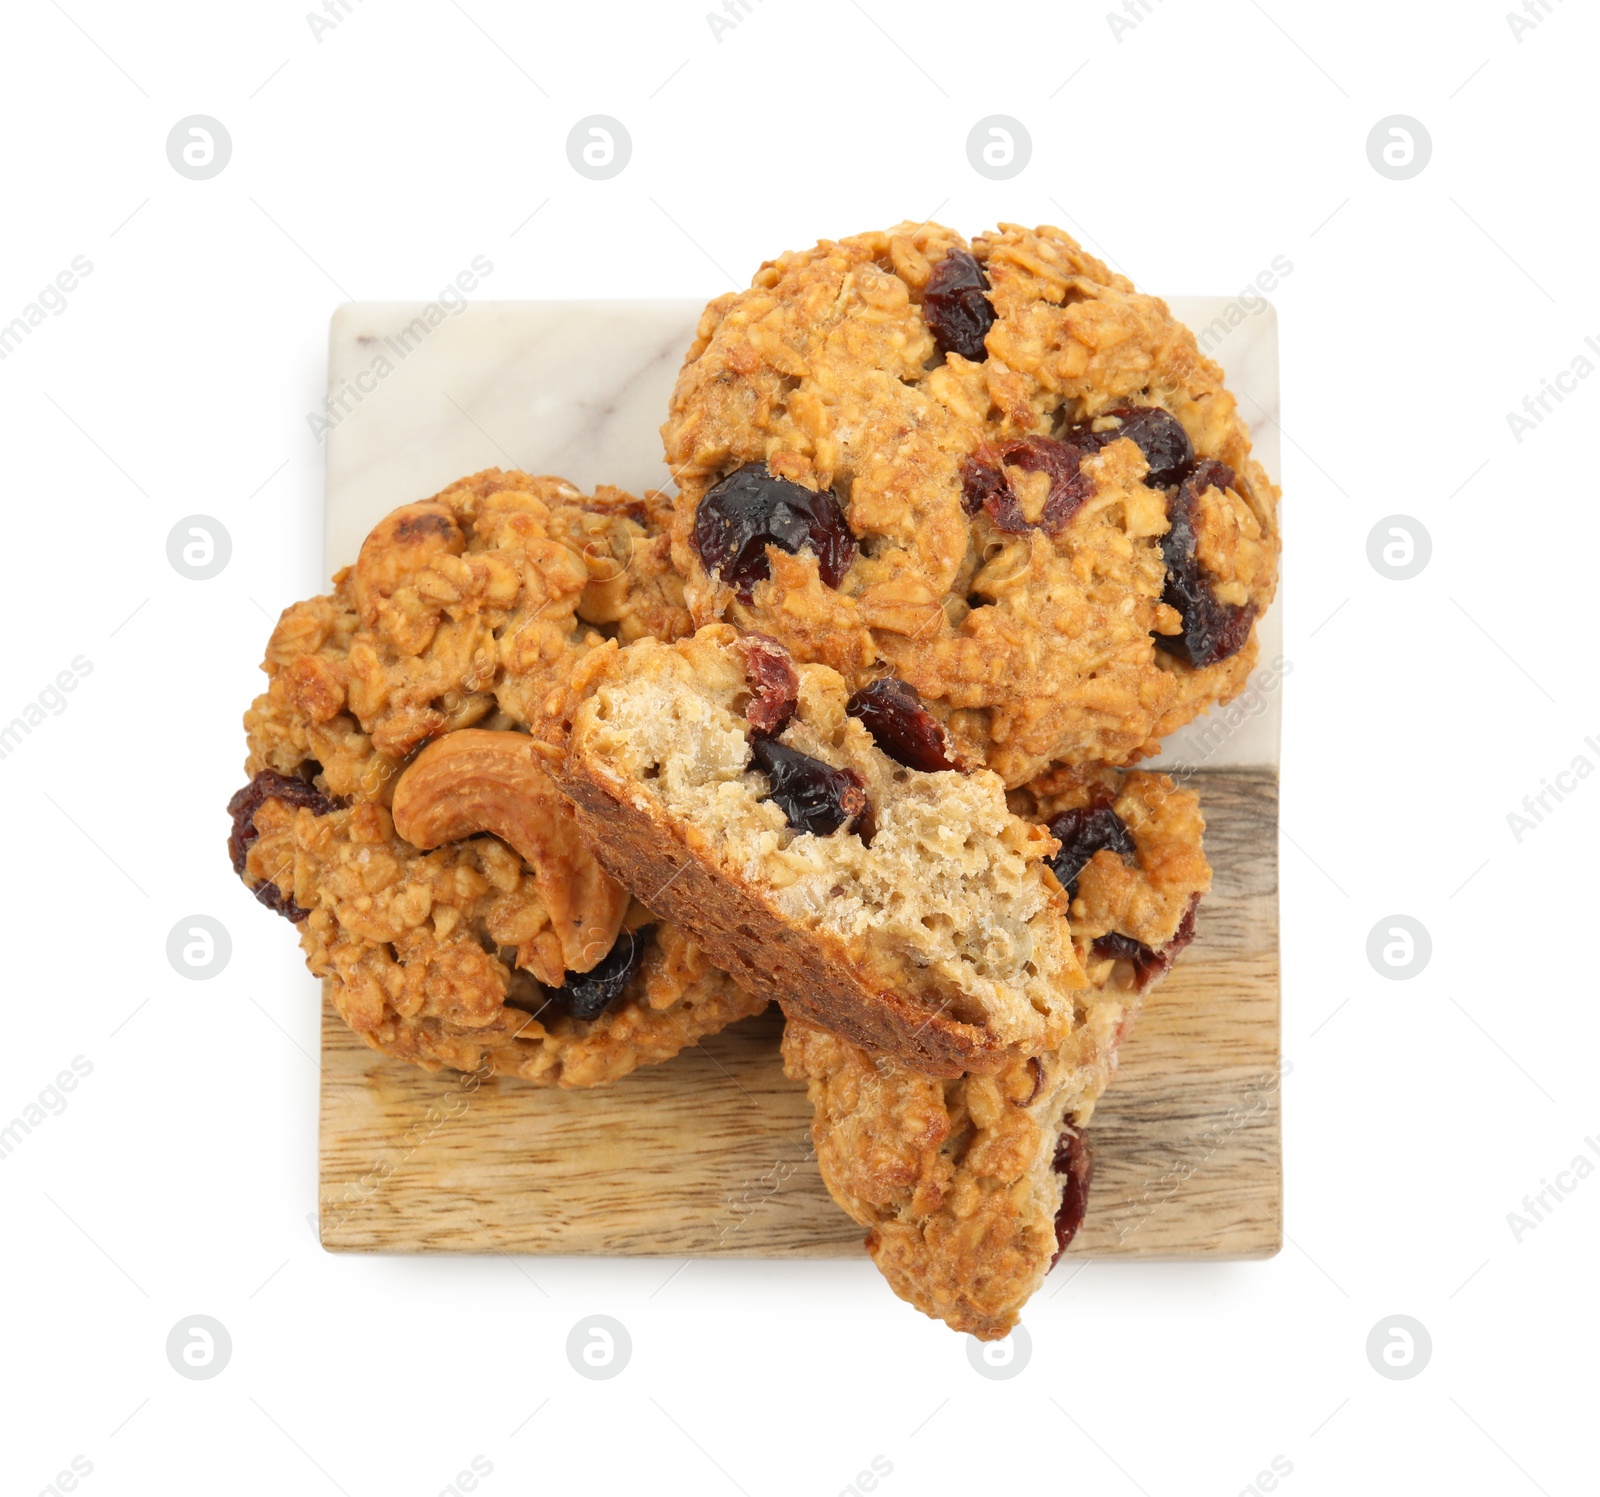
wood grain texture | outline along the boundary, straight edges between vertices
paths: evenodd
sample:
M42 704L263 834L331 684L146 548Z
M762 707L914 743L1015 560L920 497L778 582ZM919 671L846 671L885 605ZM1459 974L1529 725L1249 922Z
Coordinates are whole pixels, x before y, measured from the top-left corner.
M365 1048L324 1005L320 1149L320 1227L323 1246L338 1251L789 1257L860 1256L863 1233L828 1198L811 1155L806 1093L782 1074L777 1010L734 1026L664 1065L645 1068L611 1086L575 1092L533 1087L516 1080L425 1073ZM1097 1160L1088 1217L1070 1251L1077 1256L1264 1258L1282 1246L1276 771L1198 771L1188 781L1200 794L1215 885L1200 910L1197 938L1149 1001L1089 1129Z

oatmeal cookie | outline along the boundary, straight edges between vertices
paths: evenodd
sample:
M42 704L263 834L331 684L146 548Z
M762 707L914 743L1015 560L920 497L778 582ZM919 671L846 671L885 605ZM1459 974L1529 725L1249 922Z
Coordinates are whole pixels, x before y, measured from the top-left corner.
M999 1074L942 1079L910 1070L791 1016L782 1043L787 1074L806 1083L815 1111L813 1137L824 1182L842 1209L869 1230L868 1250L896 1293L929 1315L986 1340L1004 1337L1084 1218L1093 1164L1084 1127L1114 1072L1119 1044L1133 1023L1143 992L1161 977L1193 933L1195 908L1210 882L1196 797L1155 774L1091 771L1081 777L1059 772L1013 797L1028 800L1030 814L1051 817L1063 846L1056 861L1074 888L1074 936L1093 986L1080 996L1072 1034L1051 1052L1014 1061Z
M423 741L465 727L518 725L547 736L568 708L566 692L576 661L610 636L624 643L643 636L676 637L690 628L681 589L668 557L666 500L653 493L640 500L606 487L587 497L563 479L491 469L459 481L432 498L396 509L370 532L354 565L335 573L333 592L287 608L270 639L263 664L270 684L246 715L250 776L268 768L292 777L312 763L311 779L332 796L387 801L398 769Z
M297 923L310 970L325 979L334 1009L371 1046L428 1068L490 1069L573 1088L613 1080L765 1006L716 970L683 931L656 919L607 876L578 837L570 808L544 770L580 661L603 645L686 628L680 587L667 561L659 497L639 501L612 489L587 498L562 480L493 471L461 481L431 500L405 506L374 527L355 565L336 574L334 593L286 609L267 649L268 689L246 714L250 783L230 801L232 865L259 901Z
M884 674L910 682L967 752L1016 787L1057 761L1127 763L1156 751L1161 736L1243 689L1257 653L1255 624L1275 592L1278 494L1258 463L1222 373L1159 299L1138 293L1058 229L1006 225L968 245L953 231L928 222L824 243L764 264L749 289L710 303L676 384L662 438L680 488L671 548L696 624L720 620L776 637L801 660L831 665L853 690Z
M560 781L577 806L579 825L603 863L653 908L678 922L748 989L778 999L788 1012L933 1074L997 1071L1020 1055L1051 1048L1065 1037L1084 976L1072 943L1064 893L1045 862L1057 844L1043 828L1009 813L999 778L985 768L966 772L948 735L903 682L878 682L856 694L826 665L799 666L774 641L715 624L674 645L645 640L588 662Z

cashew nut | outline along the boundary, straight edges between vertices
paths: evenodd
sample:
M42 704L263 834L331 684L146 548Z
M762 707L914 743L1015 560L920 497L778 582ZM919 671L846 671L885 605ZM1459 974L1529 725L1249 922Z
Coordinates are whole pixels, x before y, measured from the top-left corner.
M423 749L399 777L393 794L392 815L397 832L415 846L427 850L485 831L508 844L531 870L560 951L539 951L537 941L519 949L518 961L549 986L560 986L563 971L587 972L612 949L630 902L629 892L605 873L580 838L570 806L539 763L533 737L511 730L464 729L446 734Z

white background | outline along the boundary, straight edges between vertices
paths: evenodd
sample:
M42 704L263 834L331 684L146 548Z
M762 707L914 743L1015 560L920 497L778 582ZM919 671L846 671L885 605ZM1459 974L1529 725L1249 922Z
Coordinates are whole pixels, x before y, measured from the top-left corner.
M894 1468L877 1490L1239 1494L1278 1456L1296 1493L1593 1491L1596 1181L1585 1178L1519 1241L1506 1217L1600 1135L1592 949L1597 780L1587 779L1518 843L1506 815L1600 736L1594 685L1597 380L1588 380L1518 443L1505 416L1600 334L1593 270L1594 13L1569 0L1517 40L1500 4L1163 0L1117 41L1099 4L761 0L719 41L695 2L532 9L502 0L361 0L318 42L295 4L13 0L3 7L1 322L82 254L94 271L0 366L0 462L8 536L0 719L10 719L78 655L94 668L1 766L9 933L0 1122L82 1055L93 1071L0 1165L5 1257L0 1462L6 1492L40 1493L78 1456L85 1492L440 1494L477 1455L494 1467L479 1489L839 1494L879 1455ZM1267 1264L1092 1265L1052 1280L1027 1313L1033 1361L1010 1382L976 1376L962 1340L898 1303L867 1264L693 1263L613 1261L331 1258L314 1241L317 997L287 931L244 898L225 865L223 803L240 780L241 728L271 617L321 586L322 453L304 418L318 401L329 313L342 299L428 298L479 253L494 263L480 296L712 296L786 246L932 214L972 234L999 219L1060 222L1152 291L1233 292L1281 253L1287 636L1283 854L1288 1245ZM601 1312L631 1329L633 1362L615 1381L585 1382L564 1358L568 1328ZM203 1312L229 1327L233 1360L213 1381L179 1379L163 1352L173 1322ZM564 153L571 124L597 112L626 122L635 154L613 181L580 179ZM228 925L233 960L213 981L184 981L165 959L168 930L196 911ZM1025 172L991 183L967 164L966 132L994 112L1023 120L1035 145ZM1426 924L1434 956L1412 981L1384 981L1365 958L1368 930L1396 911ZM198 112L226 123L233 160L209 182L180 177L164 153L172 124ZM172 524L197 512L224 522L234 556L214 581L184 579L165 557ZM1378 1377L1364 1353L1369 1329L1400 1312L1430 1329L1432 1362L1408 1382ZM1374 122L1398 112L1426 123L1433 160L1408 182L1379 176L1364 149ZM1434 557L1413 581L1379 577L1365 553L1373 524L1398 512L1427 526Z

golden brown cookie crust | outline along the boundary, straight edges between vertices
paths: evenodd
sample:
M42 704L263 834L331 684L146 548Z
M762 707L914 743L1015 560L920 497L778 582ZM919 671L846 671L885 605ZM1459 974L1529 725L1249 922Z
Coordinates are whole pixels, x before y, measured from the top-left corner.
M1030 436L1054 436L1127 403L1161 407L1183 424L1197 454L1234 468L1234 487L1203 495L1197 519L1200 563L1219 600L1264 611L1276 587L1276 491L1257 462L1221 372L1159 299L1140 294L1059 230L1005 225L969 246L988 276L995 320L983 361L940 355L922 307L929 276L945 254L969 248L957 233L935 224L903 225L780 256L762 267L749 290L718 298L706 310L676 386L662 437L680 489L671 547L696 624L720 619L779 638L799 659L831 665L854 687L879 674L902 676L943 716L968 752L1018 786L1055 761L1124 763L1156 750L1159 736L1242 689L1257 651L1254 632L1237 654L1197 669L1156 648L1152 636L1178 633L1180 616L1163 600L1167 500L1144 483L1147 461L1132 441L1113 441L1082 462L1094 493L1061 532L1004 533L984 510L970 517L963 506L963 463ZM745 601L703 566L693 541L694 517L706 490L740 465L764 462L771 473L841 497L859 551L836 589L821 581L815 554L768 549L771 575ZM1044 476L1007 467L1027 514Z

